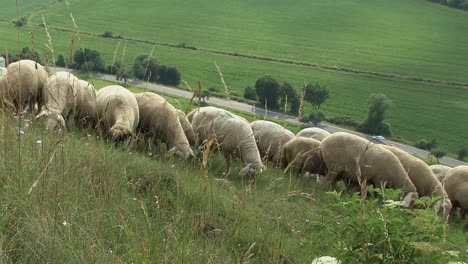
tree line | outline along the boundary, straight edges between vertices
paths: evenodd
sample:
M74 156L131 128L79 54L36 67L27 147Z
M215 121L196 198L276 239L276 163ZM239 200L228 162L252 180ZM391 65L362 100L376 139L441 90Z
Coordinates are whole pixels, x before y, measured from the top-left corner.
M444 5L464 10L468 10L468 0L428 0L426 1L435 2Z

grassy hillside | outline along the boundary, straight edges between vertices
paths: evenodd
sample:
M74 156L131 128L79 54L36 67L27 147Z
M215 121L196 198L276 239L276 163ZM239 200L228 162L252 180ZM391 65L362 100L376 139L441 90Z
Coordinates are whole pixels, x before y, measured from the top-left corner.
M370 195L364 209L364 225L360 224L360 196L327 191L321 183L283 174L280 170L271 167L252 184L236 175L241 165L235 161L232 174L228 179L223 175L225 164L220 156L214 152L208 169L202 168L200 160L180 161L163 158L165 152L159 153L140 142L115 148L101 139L97 131L68 131L61 134L47 135L39 122L21 124L21 140L18 140L18 121L0 113L0 146L2 153L0 160L0 262L5 263L198 263L309 263L315 257L326 255L336 256L345 263L445 263L449 261L466 259L466 238L462 221L458 220L444 226L442 218L434 215L431 208L418 210L403 210L382 206L382 202ZM385 199L396 198L396 192L385 191Z
M331 98L323 108L329 117L349 117L360 122L366 116L368 96L372 93L384 93L394 102L387 117L397 140L405 142L414 142L422 138L429 139L435 138L453 154L460 144L466 144L464 114L468 108L468 90L455 86L340 72L316 67L294 65L248 58L214 54L210 50L236 52L267 57L282 58L369 71L420 77L442 81L464 81L466 65L466 13L421 1L303 1L286 5L280 1L240 1L228 4L215 1L204 1L202 5L196 1L171 2L172 9L168 7L169 3L143 1L139 2L138 14L129 12L131 3L81 0L70 2L70 9L81 33L74 47L86 47L99 50L110 64L119 41L120 45L117 51L117 59L121 58L124 44L127 44L125 59L130 65L138 54L150 52L154 44L127 40L106 39L96 36L106 31L112 31L114 35L154 42L178 44L184 43L199 48L195 50L156 45L155 54L161 63L177 66L181 71L183 79L194 86L199 79L205 87L222 87L214 62L220 66L232 93L241 97L244 87L251 85L262 75L269 74L281 81L290 81L297 90L307 81L318 81L331 89ZM4 22L0 29L0 41L13 52L19 47L33 46L37 49L44 49L47 42L44 30L38 27L44 17L49 27L55 55L63 53L68 57L72 32L57 31L52 28L75 30L68 14L68 6L63 3L57 3L43 10L22 5L20 12L31 13L29 25L20 29L20 45L16 39L16 30L10 23ZM101 16L90 16L90 7ZM126 14L125 19L117 19L121 14ZM33 32L34 44L29 33ZM45 6L50 1L41 1Z

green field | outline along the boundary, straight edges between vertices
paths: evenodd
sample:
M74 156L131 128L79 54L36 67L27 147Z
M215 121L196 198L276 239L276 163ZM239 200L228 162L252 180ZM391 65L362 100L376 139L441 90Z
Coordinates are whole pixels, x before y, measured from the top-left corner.
M397 76L411 76L443 82L468 82L466 54L468 54L467 13L422 1L297 1L292 4L281 1L240 1L228 4L215 1L176 1L166 3L161 1L140 1L137 13L128 13L134 3L119 1L70 1L70 7L81 35L76 47L86 47L99 50L110 64L119 41L117 60L122 56L123 45L127 45L125 58L130 64L137 55L150 52L154 44L128 40L107 39L96 36L107 30L126 38L168 44L194 46L197 50L155 45L155 55L161 63L178 66L183 79L194 87L199 79L205 87L222 87L214 62L220 66L231 92L241 96L246 85L253 85L256 79L268 73L281 81L290 81L298 90L304 82L317 81L327 86L331 92L331 98L323 108L329 117L347 116L359 121L365 118L367 109L367 98L372 93L385 93L393 102L387 120L392 126L395 138L404 142L414 142L422 138L429 139L435 138L453 154L461 144L468 144L465 132L467 125L463 120L468 106L468 89L444 84L433 84L402 79ZM71 34L74 28L65 3L57 3L47 9L34 11L37 6L29 8L24 7L19 11L31 14L28 26L20 29L20 46L16 40L16 28L5 21L0 27L0 42L11 50L33 45L28 32L33 32L35 49L43 49L46 42L44 30L36 26L42 22L41 14L45 18L52 38L55 56L62 52L68 56ZM212 51L232 52L269 58L283 58L301 62L395 75L395 78L380 78L363 74L354 74L314 67L217 54ZM7 21L13 20L15 14L7 12L0 15ZM101 16L90 16L89 8ZM45 5L52 1L36 1ZM54 29L65 29L71 32L66 32Z

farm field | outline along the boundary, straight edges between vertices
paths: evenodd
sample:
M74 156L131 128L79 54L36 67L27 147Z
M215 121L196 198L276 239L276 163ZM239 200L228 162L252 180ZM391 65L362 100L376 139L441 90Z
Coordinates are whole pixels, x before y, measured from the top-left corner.
M329 117L349 117L360 122L366 116L368 96L372 93L385 93L393 102L386 120L391 124L395 140L412 143L420 139L435 139L453 155L461 144L467 144L465 131L468 124L464 121L464 114L468 108L468 89L455 86L340 72L313 67L216 54L210 51L236 52L266 57L282 58L361 70L424 78L444 82L464 82L467 66L464 54L468 54L467 36L464 32L468 15L464 12L421 1L308 1L302 1L286 6L280 1L239 1L223 6L215 1L204 1L202 5L196 1L175 1L173 8L168 8L169 3L141 1L138 14L128 14L129 3L105 1L95 2L81 0L70 2L70 6L58 2L45 9L38 9L39 2L46 6L55 1L37 1L35 6L22 6L20 16L30 13L28 26L20 29L20 45L16 39L16 29L10 22L3 22L0 27L0 41L12 51L29 45L43 50L47 41L44 29L39 27L43 16L49 28L55 56L62 53L68 57L74 25L67 14L69 8L81 33L74 50L84 47L99 50L104 56L108 65L112 62L115 50L117 61L122 57L123 46L126 45L125 61L130 65L138 54L149 54L154 45L154 54L160 63L174 65L181 71L183 80L193 86L200 80L204 88L222 86L214 62L220 66L232 95L242 96L244 88L249 85L253 86L256 79L266 74L272 75L281 82L290 81L298 91L304 82L317 81L328 86L332 96L323 109ZM111 31L116 36L164 44L194 46L196 50L164 46L123 39L110 39L98 37L105 31ZM92 8L103 15L99 17L89 17L86 8ZM3 21L11 21L16 15L12 13L1 13ZM245 9L249 10L236 17L231 14ZM356 15L342 11L360 9ZM127 14L126 19L116 19L123 14ZM315 13L319 12L325 14L322 18ZM186 31L188 25L192 25L190 32ZM149 5L158 7L150 11ZM316 52L306 49L313 46ZM29 33L33 32L34 42ZM133 22L139 26L131 26ZM279 15L277 10L283 10ZM445 30L449 25L451 30Z

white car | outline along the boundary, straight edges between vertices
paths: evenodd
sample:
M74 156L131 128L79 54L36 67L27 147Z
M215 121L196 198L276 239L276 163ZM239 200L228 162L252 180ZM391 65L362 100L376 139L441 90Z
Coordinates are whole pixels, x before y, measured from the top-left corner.
M372 136L372 140L379 142L382 142L386 139L382 136L378 135L379 136Z

